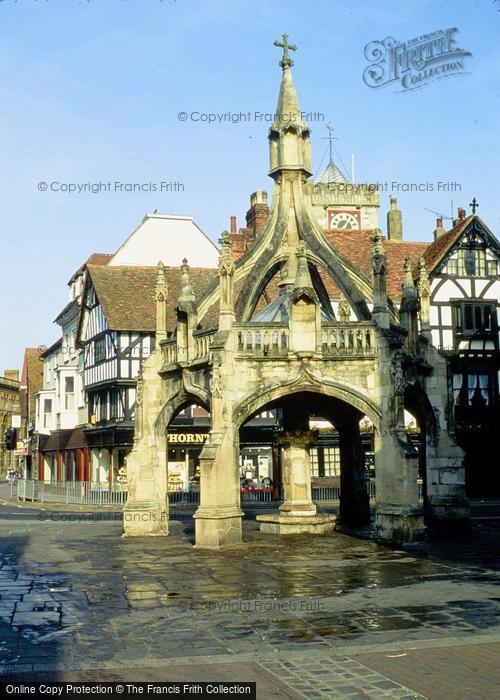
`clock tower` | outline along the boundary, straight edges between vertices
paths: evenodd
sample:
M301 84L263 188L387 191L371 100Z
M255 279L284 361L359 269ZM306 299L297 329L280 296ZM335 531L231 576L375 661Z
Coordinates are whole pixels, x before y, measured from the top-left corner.
M313 210L319 223L324 230L372 230L378 228L378 209L380 205L379 191L376 185L364 184L357 184L350 182L330 157L328 165L312 185L312 198Z

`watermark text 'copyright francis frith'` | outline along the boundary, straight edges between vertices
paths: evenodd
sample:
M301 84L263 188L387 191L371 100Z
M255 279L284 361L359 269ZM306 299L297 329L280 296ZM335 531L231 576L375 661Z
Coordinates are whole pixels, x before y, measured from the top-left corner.
M182 182L171 180L132 182L101 180L81 182L75 182L56 180L48 181L42 180L37 183L37 188L39 192L45 192L61 194L92 194L115 193L142 193L155 192L162 193L185 192L185 187Z

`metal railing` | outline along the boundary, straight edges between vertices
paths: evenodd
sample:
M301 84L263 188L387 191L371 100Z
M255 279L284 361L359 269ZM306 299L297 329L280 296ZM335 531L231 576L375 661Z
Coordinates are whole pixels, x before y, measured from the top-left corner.
M50 483L34 480L21 480L17 481L17 496L19 500L28 500L49 503L89 505L124 505L127 500L128 493L126 484L121 482L93 482L87 481ZM340 483L334 483L329 479L323 484L317 481L312 483L312 501L318 503L340 503ZM200 489L198 487L187 490L173 489L169 490L169 501L171 505L198 505L200 501ZM251 489L245 488L240 490L241 504L264 503L271 504L273 500L271 488ZM370 479L368 483L368 491L371 504L375 502L375 479ZM418 483L419 501L423 502L423 485L420 479Z
M312 484L312 498L313 502L328 502L339 503L341 491L339 482L333 484L331 478L323 484L316 482ZM367 483L369 498L371 503L375 504L376 490L375 479L371 478ZM422 480L419 479L417 483L418 489L418 497L420 502L423 503L423 485Z
M170 505L198 505L200 502L200 490L190 490L186 491L182 490L173 490L168 493ZM251 503L272 503L272 489L267 489L245 490L240 490L240 496L241 504L243 505Z
M35 480L18 480L17 494L18 500L30 500L45 503L91 505L124 505L127 499L128 492L126 483L120 482L108 482L74 481L52 483Z

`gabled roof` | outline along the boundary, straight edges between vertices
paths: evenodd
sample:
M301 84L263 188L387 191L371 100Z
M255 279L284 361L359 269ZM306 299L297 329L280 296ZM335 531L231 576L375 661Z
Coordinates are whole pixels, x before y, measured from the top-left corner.
M156 320L156 306L154 298L156 284L157 268L152 266L104 266L88 265L89 281L93 284L98 300L102 307L109 329L117 331L155 332ZM165 272L168 289L167 328L174 330L176 322L175 309L177 305L181 283L181 274L179 268L165 267ZM217 270L210 268L191 268L189 274L191 283L196 294L202 292L211 280L217 276Z
M461 220L451 229L446 233L441 236L428 247L423 257L429 274L438 267L445 257L464 234L472 223L477 224L496 249L498 250L500 244L494 235L487 227L479 216L474 214L468 216Z

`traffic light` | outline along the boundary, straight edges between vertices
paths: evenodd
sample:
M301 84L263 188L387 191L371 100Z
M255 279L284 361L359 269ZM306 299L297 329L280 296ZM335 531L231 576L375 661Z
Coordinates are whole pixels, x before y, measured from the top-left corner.
M4 442L6 450L12 450L16 449L17 441L17 432L15 428L9 428L5 433Z

